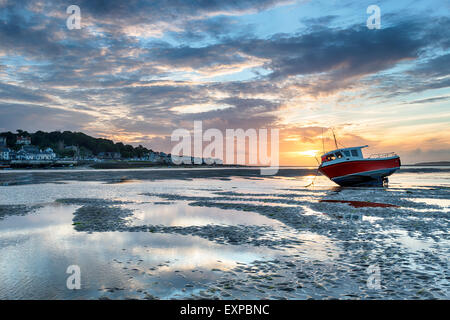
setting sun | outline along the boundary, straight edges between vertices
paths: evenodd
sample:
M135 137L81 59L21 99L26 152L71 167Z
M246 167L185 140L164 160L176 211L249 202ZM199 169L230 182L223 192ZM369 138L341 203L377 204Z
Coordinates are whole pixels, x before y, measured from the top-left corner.
M315 157L319 152L319 150L305 150L307 151L303 151L297 152L298 155L310 157Z

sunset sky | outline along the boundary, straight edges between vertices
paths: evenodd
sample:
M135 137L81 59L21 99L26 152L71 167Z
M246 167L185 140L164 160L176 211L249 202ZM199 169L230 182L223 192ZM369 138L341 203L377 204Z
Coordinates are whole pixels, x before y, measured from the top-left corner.
M340 142L344 146L369 145L373 153L396 151L405 163L450 159L450 1L384 1L228 0L168 1L58 0L20 1L0 0L0 131L72 130L167 152L171 149L170 134L177 128L191 129L195 120L202 120L204 128L232 129L237 128L278 128L280 133L280 159L282 165L315 165L314 154L322 152L322 133L324 129L326 149L333 148L332 136L328 128L333 127ZM81 10L81 29L68 30L66 7L77 4ZM381 10L381 29L367 29L367 6L377 4Z

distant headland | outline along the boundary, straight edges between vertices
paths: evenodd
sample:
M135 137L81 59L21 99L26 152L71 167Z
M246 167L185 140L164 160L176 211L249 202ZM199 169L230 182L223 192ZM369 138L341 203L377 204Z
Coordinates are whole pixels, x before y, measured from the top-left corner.
M423 162L414 164L414 166L450 166L450 161L438 161L434 162Z

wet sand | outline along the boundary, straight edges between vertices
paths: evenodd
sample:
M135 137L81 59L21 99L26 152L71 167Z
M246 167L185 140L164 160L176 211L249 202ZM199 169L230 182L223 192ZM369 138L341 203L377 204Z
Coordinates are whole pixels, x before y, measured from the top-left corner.
M450 175L447 170L435 169L418 174L419 168L393 175L389 188L338 188L320 175L313 186L307 187L315 173L314 169L298 169L282 169L276 177L261 177L258 170L227 169L216 170L159 171L155 170L107 171L8 172L0 174L0 254L3 258L0 262L0 299L28 299L301 299L448 299L450 243L449 235ZM65 286L67 265L79 265L82 272L82 289L69 291Z

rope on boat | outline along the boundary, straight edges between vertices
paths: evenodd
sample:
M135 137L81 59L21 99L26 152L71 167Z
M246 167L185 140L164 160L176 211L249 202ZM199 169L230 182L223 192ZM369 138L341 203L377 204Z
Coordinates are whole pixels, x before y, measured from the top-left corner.
M319 171L319 169L317 169L316 173L312 181L312 182L305 186L303 187L306 188L307 188L313 185L314 185L315 180L318 175Z
M314 157L319 166L317 169L313 179L309 184L303 187L303 188L307 188L313 185L314 185L315 180L319 173L319 169L321 164L315 155Z
M306 188L307 188L314 184L315 180L318 175L320 166L321 165L319 161L315 155L314 157L319 166L316 171L314 178L313 178L312 182L305 186L303 187Z

